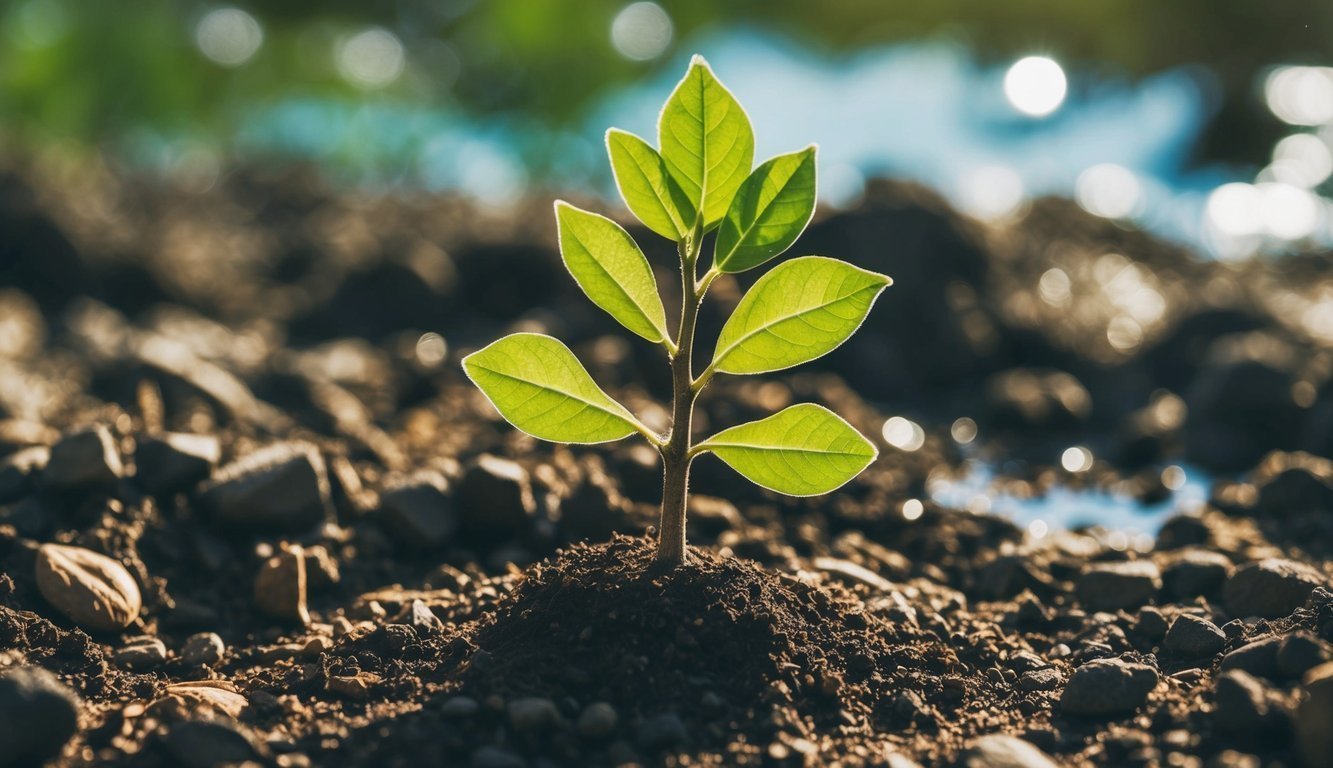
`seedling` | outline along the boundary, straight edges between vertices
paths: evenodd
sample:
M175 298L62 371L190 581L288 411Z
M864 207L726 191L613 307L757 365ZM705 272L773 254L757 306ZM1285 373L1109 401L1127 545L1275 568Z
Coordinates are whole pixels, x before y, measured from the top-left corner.
M678 244L683 301L673 337L649 262L628 233L614 221L558 200L555 205L561 255L573 278L593 302L634 333L666 350L673 382L672 427L667 435L658 435L602 390L563 343L548 335L516 332L463 359L465 371L505 419L526 433L552 442L596 444L639 434L660 451L665 479L655 564L672 568L687 561L685 530L689 471L692 459L709 451L749 480L784 495L807 496L831 492L859 474L878 456L875 446L834 413L816 404L796 404L768 417L726 429L698 443L692 442L691 417L699 394L716 374L758 374L782 370L817 358L837 348L856 331L891 278L830 258L808 255L780 264L753 284L722 329L710 363L695 377L693 360L696 320L703 297L719 275L740 273L770 261L790 247L809 223L816 203L816 146L775 157L753 169L754 135L746 113L701 57L696 56L659 115L659 149L628 132L610 129L606 141L617 186L629 209L652 231ZM700 278L697 267L710 232L713 262Z

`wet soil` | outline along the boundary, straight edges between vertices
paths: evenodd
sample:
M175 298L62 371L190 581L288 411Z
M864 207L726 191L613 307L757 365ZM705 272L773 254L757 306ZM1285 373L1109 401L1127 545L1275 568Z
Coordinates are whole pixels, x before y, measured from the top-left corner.
M690 518L691 564L668 574L647 568L660 481L653 452L628 443L575 450L536 442L509 429L460 375L458 358L508 329L546 330L570 342L596 378L650 424L664 426L665 367L651 347L618 336L562 276L544 201L501 215L438 198L372 198L336 191L308 174L236 170L209 191L92 167L7 166L0 176L0 658L0 669L44 668L72 698L41 698L54 714L74 708L77 729L3 730L0 766L46 749L55 765L893 765L999 765L1017 749L1028 765L1333 765L1309 727L1333 716L1318 707L1333 639L1333 384L1333 268L1321 254L1224 266L1084 214L1065 200L1039 200L1023 220L1000 226L969 222L920 188L877 182L855 209L823 214L795 250L835 255L894 276L896 283L854 342L811 367L760 380L722 379L701 404L701 432L809 399L833 408L881 445L881 460L831 497L788 500L750 486L708 456L696 463ZM1038 494L1056 484L1127 487L1157 499L1183 459L1218 476L1207 505L1178 514L1146 542L1098 529L1027 531L996 515L935 505L928 488L978 457L996 463L1007 492ZM37 563L46 543L81 547L119 562L141 592L139 615L120 631L83 627L37 584ZM720 280L704 311L700 337L708 339L751 278ZM925 433L919 444L886 444L880 431L890 415L909 416ZM1079 443L1097 458L1087 473L1059 469L1060 451ZM637 232L670 287L665 245ZM0 707L22 705L21 686L0 684Z

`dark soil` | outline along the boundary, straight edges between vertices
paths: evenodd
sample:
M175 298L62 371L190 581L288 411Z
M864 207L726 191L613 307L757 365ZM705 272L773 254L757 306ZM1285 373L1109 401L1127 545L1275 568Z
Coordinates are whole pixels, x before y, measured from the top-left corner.
M881 445L880 461L830 497L789 500L752 487L707 456L696 463L690 517L691 565L665 574L647 568L661 477L652 451L629 443L574 449L531 441L504 425L457 369L466 352L512 328L547 330L568 341L599 381L651 424L661 422L666 370L653 348L620 337L562 275L545 200L503 216L436 197L365 199L299 174L236 171L207 193L100 170L9 166L0 183L0 668L41 667L48 728L1 732L0 765L25 765L45 749L59 766L548 765L1002 765L1000 734L1023 739L1027 765L1319 766L1333 761L1308 735L1333 718L1321 705L1333 637L1333 327L1327 319L1333 269L1325 254L1225 266L1085 215L1067 201L1043 200L1017 225L983 228L917 188L879 182L856 209L822 216L795 251L838 255L897 280L853 343L802 371L758 380L723 378L701 404L701 432L807 400L829 405ZM1037 536L996 515L944 508L929 499L932 481L962 472L967 458L993 461L1010 493L1039 494L1058 484L1126 489L1147 500L1165 494L1163 466L1185 459L1219 477L1206 506L1171 518L1151 542L1128 542L1096 527ZM87 632L43 594L34 575L40 545L79 546L116 560L139 587L142 609L123 631ZM901 413L925 427L924 445L900 451L879 439L885 418ZM705 305L700 336L709 339L745 285L725 278ZM1074 443L1098 457L1092 471L1074 475L1051 465ZM0 713L29 705L17 678L3 678ZM955 418L974 418L981 436L968 446L949 437ZM653 237L639 233L656 265L672 257Z

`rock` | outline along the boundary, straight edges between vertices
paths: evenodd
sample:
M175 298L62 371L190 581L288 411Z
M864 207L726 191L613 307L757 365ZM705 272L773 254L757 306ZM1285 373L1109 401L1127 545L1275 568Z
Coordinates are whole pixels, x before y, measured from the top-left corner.
M1087 389L1072 374L1055 370L1018 368L995 374L986 382L984 401L987 424L1000 429L1058 429L1070 427L1085 422L1092 412L1092 399Z
M44 544L38 548L35 564L36 582L43 597L60 612L85 630L100 632L113 632L124 628L137 619L142 605L140 590L133 577L119 562L98 553L78 547L54 544Z
M368 698L373 688L382 682L382 677L374 673L361 671L353 675L335 675L328 678L326 684L327 689L355 701L361 701Z
M1018 680L1019 688L1025 691L1045 691L1054 690L1060 686L1061 678L1059 671L1052 667L1043 668L1022 673Z
M272 557L261 567L254 584L254 598L257 608L267 616L284 621L297 623L303 626L309 623L310 619L307 606L307 577L302 549L299 545L288 545L285 549Z
M480 705L474 698L459 695L448 699L440 708L441 715L451 719L460 719L472 717L480 710Z
M1154 641L1162 639L1168 631L1168 623L1163 613L1157 608L1153 606L1145 606L1138 611L1138 619L1135 629L1142 636Z
M1296 632L1284 637L1276 657L1276 672L1284 678L1294 679L1302 677L1307 671L1329 660L1330 656L1328 645L1307 632Z
M483 455L468 467L459 484L457 496L458 510L463 528L473 534L490 539L505 539L526 531L537 513L537 506L527 471L518 463L490 455Z
M0 504L8 504L23 498L33 491L38 477L49 461L50 449L44 446L32 446L18 451L0 460Z
M1210 550L1190 548L1182 551L1162 571L1164 590L1174 598L1183 600L1202 595L1211 595L1222 586L1232 569L1231 561L1223 554Z
M290 442L268 446L222 468L201 490L200 503L218 525L246 532L304 532L331 517L330 488L323 460L317 449L308 443Z
M1284 518L1309 512L1322 513L1333 508L1333 461L1301 452L1290 453L1275 451L1264 458L1253 474L1253 482L1259 492L1255 511L1261 515L1277 518Z
M1247 564L1237 569L1227 580L1223 589L1223 598L1227 611L1234 617L1278 618L1287 616L1303 605L1313 589L1326 583L1322 574L1308 565L1286 559L1270 558Z
M964 768L1058 768L1058 764L1047 754L1032 744L1019 738L998 734L992 734L975 739L962 757L961 764Z
M192 635L183 644L180 654L182 661L186 664L192 666L206 666L210 667L219 662L225 654L226 646L218 634L210 632L205 632Z
M1233 669L1224 672L1217 677L1214 689L1214 725L1220 732L1253 733L1260 731L1268 712L1264 687L1256 678L1243 670Z
M432 471L423 471L391 486L380 494L380 519L385 528L399 544L412 549L437 549L452 539L459 524L447 481L442 474Z
M508 704L507 713L510 724L517 733L530 737L539 735L557 726L562 719L555 703L548 699L532 697L517 699Z
M124 471L120 455L110 431L104 425L96 425L65 436L50 449L50 456L42 475L42 486L58 492L97 491L109 492L115 490Z
M219 441L216 436L179 433L165 433L158 436L140 438L137 443L135 481L148 493L155 496L164 496L185 491L208 478L220 460L221 452Z
M1222 630L1210 621L1190 614L1181 614L1172 624L1165 637L1164 644L1173 653L1184 658L1192 658L1210 657L1222 650L1226 642L1226 637Z
M409 611L408 622L419 635L424 635L444 630L444 624L428 606L422 600L417 599L412 601Z
M585 477L560 504L560 527L566 539L580 541L606 541L616 532L625 530L630 524L629 503L621 494L614 479L607 475L599 463L584 462Z
M1208 470L1220 473L1238 472L1254 466L1269 450L1280 447L1292 435L1298 435L1307 412L1294 401L1293 388L1297 381L1294 367L1301 356L1287 344L1269 335L1257 332L1224 336L1214 341L1185 395L1189 416L1185 430L1185 452L1188 460Z
M138 637L130 640L127 644L116 650L113 656L113 661L117 666L136 671L145 671L153 669L164 663L167 657L167 651L164 643L159 639L152 637Z
M484 746L473 752L469 763L472 768L527 768L527 763L522 757L511 752L495 746Z
M1142 605L1152 599L1161 587L1160 572L1156 565L1146 560L1127 561L1097 564L1087 567L1077 580L1076 589L1079 599L1087 609L1095 611L1112 611L1124 608L1134 608Z
M576 726L579 734L586 739L593 741L605 739L615 732L618 722L618 714L614 707L608 703L602 702L595 702L584 708L579 717Z
M17 768L40 765L59 754L78 729L79 699L49 671L35 667L20 667L0 672L0 746L0 766Z
M1277 657L1283 641L1283 637L1274 635L1259 638L1224 655L1220 665L1223 670L1238 669L1258 676L1270 678L1275 677L1277 672Z
M642 722L636 730L636 742L639 747L647 751L658 751L685 744L689 741L688 731L679 717L673 713L663 713L647 719Z
M250 735L234 722L223 719L186 720L172 724L164 737L164 742L167 750L183 768L212 768L241 763L259 758L260 753Z
M1302 683L1303 698L1297 709L1295 721L1296 740L1306 766L1326 766L1333 765L1333 719L1333 662L1328 662L1309 670Z
M232 684L221 680L201 680L169 684L166 689L166 695L152 705L153 715L171 719L184 719L221 716L228 718L238 718L249 703L245 696L239 693Z
M1085 663L1074 671L1065 687L1060 703L1064 713L1080 716L1104 716L1132 712L1144 703L1158 682L1158 672L1152 667L1141 663L1125 662L1118 659L1099 659Z

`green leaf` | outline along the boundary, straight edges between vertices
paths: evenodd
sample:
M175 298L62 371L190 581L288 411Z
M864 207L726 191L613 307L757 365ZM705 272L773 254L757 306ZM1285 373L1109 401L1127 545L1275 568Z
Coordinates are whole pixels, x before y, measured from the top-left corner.
M645 256L625 230L608 218L579 209L563 201L556 201L555 206L562 259L577 283L595 304L606 311L631 331L654 343L663 342L667 337L664 309L651 268Z
M667 101L659 118L658 130L661 153L671 174L703 220L704 229L709 230L722 218L732 198L750 171L754 153L754 136L748 117L736 99L715 76L705 60L695 55L687 72Z
M721 331L711 367L720 372L739 374L753 374L780 370L813 360L833 350L847 340L861 325L879 294L893 281L889 278L838 260L815 256L806 256L782 263L759 279L743 298Z
M614 177L622 198L635 216L654 232L673 241L682 241L691 230L696 215L694 206L671 175L665 161L653 147L636 135L613 128L605 134Z
M803 231L813 215L816 199L816 147L812 145L801 151L772 158L756 168L745 181L734 198L721 224L715 243L714 264L723 272L738 273L762 264L789 248Z
M570 350L556 338L536 333L518 333L507 336L468 356L462 362L465 372L507 421L522 431L548 441L567 443L598 443L621 439L636 432L649 433L627 410L599 388Z
M806 403L792 406L766 418L724 430L696 446L695 453L710 451L746 478L770 490L793 496L810 496L829 492L843 485L864 470L878 456L876 447L833 412L820 406Z

